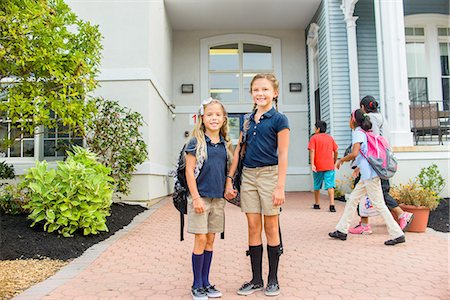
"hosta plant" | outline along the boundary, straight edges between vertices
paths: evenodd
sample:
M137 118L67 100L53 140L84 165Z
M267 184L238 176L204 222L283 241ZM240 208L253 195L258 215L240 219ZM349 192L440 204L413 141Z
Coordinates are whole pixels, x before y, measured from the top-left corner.
M113 184L114 180L110 177L111 169L104 166L96 160L96 155L83 148L75 146L64 162L59 162L56 169L49 169L47 162L36 162L36 166L29 169L21 184L21 188L27 188L29 201L26 207L31 211L28 217L33 221L32 226L39 222L44 222L44 230L50 232L57 231L65 237L70 237L78 230L82 230L84 235L97 234L101 231L108 231L106 224L106 217L110 215L110 207L112 203Z

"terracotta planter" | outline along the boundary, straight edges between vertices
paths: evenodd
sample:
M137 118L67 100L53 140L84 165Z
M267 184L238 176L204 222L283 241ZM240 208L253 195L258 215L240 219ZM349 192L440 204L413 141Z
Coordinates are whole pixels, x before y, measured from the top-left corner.
M400 204L399 206L403 210L414 214L414 218L407 231L410 232L425 232L428 222L430 211L430 209L426 207L420 207L409 205Z

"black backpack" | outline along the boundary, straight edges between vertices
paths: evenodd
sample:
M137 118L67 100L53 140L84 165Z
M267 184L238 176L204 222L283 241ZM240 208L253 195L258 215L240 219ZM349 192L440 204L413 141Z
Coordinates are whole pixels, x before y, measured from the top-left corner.
M189 190L187 184L185 172L186 168L186 164L185 153L186 143L182 148L179 155L177 164L174 176L174 191L172 196L174 205L176 209L180 212L180 241L184 240L184 234L183 236L184 226L184 214L187 214L187 199L189 194Z

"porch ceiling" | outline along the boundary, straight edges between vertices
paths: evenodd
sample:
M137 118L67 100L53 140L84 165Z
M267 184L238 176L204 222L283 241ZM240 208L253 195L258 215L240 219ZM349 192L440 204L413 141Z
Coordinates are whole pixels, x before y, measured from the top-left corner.
M316 11L320 4L321 0L164 0L167 12L171 25L174 30L273 30L302 29L306 27Z

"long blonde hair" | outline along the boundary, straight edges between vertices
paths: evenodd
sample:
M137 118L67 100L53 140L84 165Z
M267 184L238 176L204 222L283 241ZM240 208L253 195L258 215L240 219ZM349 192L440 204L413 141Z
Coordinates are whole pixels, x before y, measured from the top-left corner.
M218 104L221 106L224 117L224 123L220 129L219 134L225 141L226 145L227 156L232 158L232 145L231 140L229 136L229 131L228 116L226 110L224 106L220 101L216 99L212 99L208 104L202 104L203 107L204 108L197 113L197 121L195 126L190 135L191 138L196 138L197 142L196 149L196 157L197 161L202 158L207 159L206 143L205 136L206 128L203 122L202 115L201 111L205 111L207 106L214 104Z
M274 90L278 92L279 90L279 82L273 73L260 73L255 75L252 79L250 83L250 93L252 93L252 88L254 81L258 80L259 79L266 79L270 81ZM275 105L277 112L278 110L278 97L274 97ZM246 120L243 125L248 131L249 121L250 120ZM253 105L252 112L254 112L255 111L257 106L256 103Z

